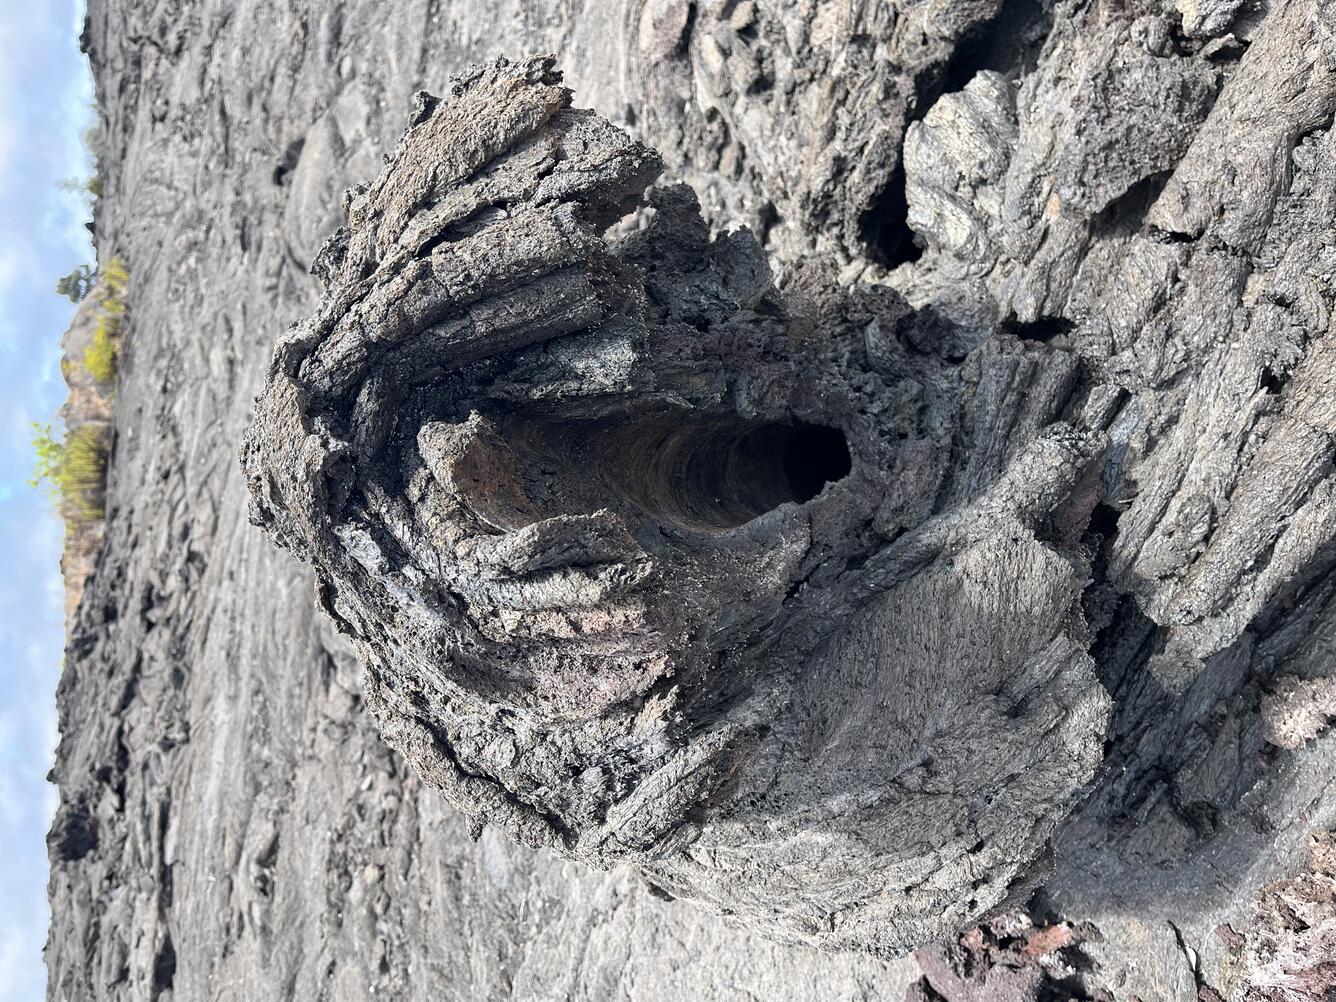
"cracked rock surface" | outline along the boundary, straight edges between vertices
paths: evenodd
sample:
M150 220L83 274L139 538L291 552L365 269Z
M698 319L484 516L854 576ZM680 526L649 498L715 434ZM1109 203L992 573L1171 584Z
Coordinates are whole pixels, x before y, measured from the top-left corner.
M85 33L104 119L98 245L129 263L131 308L116 406L106 540L75 617L62 687L48 956L52 999L678 998L1159 999L1321 998L1327 990L1336 615L1332 303L1336 7L1323 0L900 3L647 0L621 3L93 0Z
M661 888L812 943L897 954L979 917L1025 880L1030 864L1097 766L1110 705L1087 653L1079 597L1088 568L1076 541L1097 493L1099 437L1060 421L1077 383L1068 357L1015 344L983 355L978 376L997 385L993 412L964 426L964 374L930 350L937 329L888 290L839 290L812 268L781 295L753 238L745 230L711 239L689 187L643 190L659 171L658 157L591 113L574 111L549 58L473 69L442 99L421 95L411 126L378 179L349 195L347 224L316 259L328 285L320 309L281 339L244 453L255 521L316 568L319 600L368 666L367 697L388 741L478 827L492 822L518 841L595 863L638 862ZM644 206L643 224L614 239L606 228ZM953 439L970 462L952 469ZM1035 538L1051 522L1054 543Z

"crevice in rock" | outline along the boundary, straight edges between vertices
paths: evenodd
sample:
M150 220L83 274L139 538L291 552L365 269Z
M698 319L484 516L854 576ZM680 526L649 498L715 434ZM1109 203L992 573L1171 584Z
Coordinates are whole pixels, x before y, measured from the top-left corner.
M1146 217L1171 177L1172 171L1162 171L1150 175L1135 183L1101 210L1091 221L1091 229L1094 234L1109 237L1130 236L1144 231Z
M295 140L288 145L275 167L273 173L273 183L278 186L287 186L290 173L296 168L305 145L305 138L303 137Z
M790 426L782 426L769 432L770 449L781 448L781 464L794 502L804 503L818 496L826 485L840 481L851 472L852 464L845 436L838 429L800 423Z
M1111 618L1097 634L1091 649L1099 679L1114 700L1114 711L1109 725L1106 761L1122 738L1137 730L1150 707L1166 699L1165 691L1144 669L1151 656L1161 644L1161 628L1144 614L1131 596L1121 596Z
M917 81L918 99L914 118L921 118L941 95L961 90L980 72L990 69L1011 77L1027 72L1036 65L1039 52L1053 25L1053 5L1045 0L1004 0L993 18L974 24L957 43L949 59L925 80Z
M1047 344L1074 331L1076 327L1075 323L1064 318L1052 316L1041 316L1032 321L1024 322L1014 319L1003 323L1000 328L1003 334L1013 336L1020 340L1040 344Z
M898 165L885 186L859 218L858 226L860 239L866 248L869 258L889 269L917 261L924 251L906 221L908 210L905 173L902 165Z
M97 822L84 804L79 803L63 809L57 816L47 839L54 857L65 862L75 862L85 857L98 846L98 835Z
M166 934L154 960L152 983L152 998L156 999L165 993L172 990L177 966L177 960L172 937Z
M1033 65L1052 26L1053 14L1050 3L1032 0L1005 0L994 17L972 25L956 43L950 58L918 75L914 82L915 96L904 128L923 118L942 95L961 90L979 73L990 69L1012 77ZM858 234L869 258L889 270L919 260L924 249L907 222L908 206L902 148L897 154L897 164L886 183L858 218Z

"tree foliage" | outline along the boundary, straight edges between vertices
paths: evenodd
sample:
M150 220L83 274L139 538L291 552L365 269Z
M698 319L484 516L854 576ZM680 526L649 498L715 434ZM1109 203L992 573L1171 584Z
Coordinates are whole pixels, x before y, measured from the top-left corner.
M73 303L81 302L91 290L95 282L95 275L91 267L86 264L81 264L57 281L55 289L56 293L67 298Z
M63 440L56 437L50 425L34 424L33 446L36 456L36 465L30 484L35 487L46 486L51 489L63 514L69 517L91 520L103 517L102 496L105 481L106 449L103 429L96 425L85 425L69 431Z

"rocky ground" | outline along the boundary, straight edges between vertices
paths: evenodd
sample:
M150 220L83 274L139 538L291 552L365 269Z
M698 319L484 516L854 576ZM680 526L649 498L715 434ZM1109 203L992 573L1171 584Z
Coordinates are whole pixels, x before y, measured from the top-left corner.
M60 691L59 811L51 836L51 999L451 999L1322 999L1330 992L1333 736L1326 731L1336 655L1332 298L1336 7L1324 0L831 2L375 2L91 0L86 35L103 122L97 246L130 266L129 314L114 412L105 542L74 619ZM920 690L944 691L999 672L991 716L928 702L943 770L902 783L911 817L937 822L912 843L892 824L877 827L870 866L927 867L913 915L949 901L952 934L929 944L897 894L859 889L872 919L767 927L778 867L744 909L710 896L699 858L592 869L561 844L526 849L445 803L434 771L387 748L366 705L385 700L383 664L365 692L358 657L318 609L313 574L250 525L239 450L280 333L321 305L315 255L344 219L343 190L376 177L408 124L418 88L449 97L451 77L477 61L555 52L575 99L662 155L666 177L690 183L714 232L747 223L775 278L773 314L797 340L795 296L858 342L838 364L883 378L902 422L879 429L879 508L853 511L841 558L866 586L805 567L812 587L763 606L784 623L825 582L892 616L901 605L934 610L899 631L922 639ZM823 774L880 787L856 763L878 725L855 670L785 688L785 706L824 706L839 685L849 717ZM979 596L971 636L1010 636L1051 654L997 659L952 644L962 594ZM755 818L713 796L695 818L711 851L734 850ZM1026 768L1008 768L1017 748L970 741L1012 712L1038 735ZM785 761L784 804L803 803L809 776L760 740L757 761ZM883 569L896 540L914 541L917 564L896 579ZM484 115L455 127L484 144L505 133ZM1076 444L1045 466L1021 461L1049 440ZM809 866L793 896L832 901ZM1039 489L1046 469L1066 485L1051 498ZM877 914L908 924L880 937Z

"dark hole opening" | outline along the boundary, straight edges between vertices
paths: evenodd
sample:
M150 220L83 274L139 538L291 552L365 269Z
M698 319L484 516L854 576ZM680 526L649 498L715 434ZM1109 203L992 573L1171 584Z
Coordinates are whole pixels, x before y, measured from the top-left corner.
M816 497L827 484L839 481L850 473L852 466L851 458L844 435L837 429L823 426L797 425L790 432L782 454L782 467L797 502L802 503Z
M1036 65L1043 43L1051 31L1054 15L1051 3L1032 0L1003 0L996 14L971 26L959 40L946 63L929 71L925 80L917 81L918 103L915 117L922 117L928 106L944 93L959 91L979 72L990 68L1011 77L1028 71Z
M79 806L57 815L48 838L54 849L54 853L58 859L73 862L82 859L96 848L99 840L95 821L83 806Z
M1196 237L1187 233L1170 230L1165 230L1151 225L1149 231L1150 237L1160 243L1175 244L1194 242Z
M1284 381L1269 367L1264 367L1261 372L1259 383L1260 388L1269 394L1279 394L1282 389Z
M972 25L958 41L949 60L928 68L915 79L915 95L908 122L920 121L942 94L962 90L975 75L990 67L1010 76L1037 63L1038 54L1054 20L1051 3L1032 0L1004 0L995 16ZM924 250L907 224L906 181L902 164L896 167L888 182L858 218L858 234L869 258L890 269L919 260Z
M155 997L172 989L177 966L177 960L173 942L169 935L164 940L155 959L153 974L153 987Z
M743 524L786 503L804 504L852 471L852 459L844 434L837 428L804 423L760 423L727 418L704 419L673 414L627 424L599 442L597 453L586 451L575 465L592 472L610 491L651 518L700 529L726 529Z
M1095 507L1091 515L1088 531L1098 535L1105 541L1113 540L1117 533L1120 514L1117 508L1105 503L1099 503Z
M1040 317L1031 322L1009 321L1002 325L1003 332L1014 336L1021 340L1039 343L1048 343L1061 336L1071 333L1076 327L1075 323L1060 317Z
M655 517L701 528L735 527L787 503L803 504L815 498L829 484L847 476L853 466L845 437L839 429L809 424L762 424L732 420L684 421L631 431L636 441L616 454L630 460L616 475L631 474L626 496ZM637 446L643 450L643 461L636 461Z
M1226 36L1218 47L1211 51L1204 54L1206 61L1218 64L1236 62L1243 56L1251 45L1250 41L1244 40L1231 36Z
M1135 183L1105 206L1092 220L1092 229L1096 234L1127 235L1143 232L1148 213L1167 185L1173 172L1165 171L1148 175Z
M888 269L916 261L922 256L922 249L915 240L915 235L906 223L908 210L905 175L902 167L897 167L886 185L858 219L859 235L870 257Z
M628 516L632 523L650 522L706 531L733 529L785 504L804 504L852 472L852 455L844 433L837 428L801 422L766 422L672 410L613 421L536 421L519 418L502 423L501 434L515 455L498 466L520 472L522 493L543 511L570 513L612 508ZM493 514L498 526L516 515L501 504ZM500 498L491 491L480 503L490 505Z
M287 184L289 176L297 165L304 147L305 138L300 138L289 144L273 170L273 184L283 186Z

